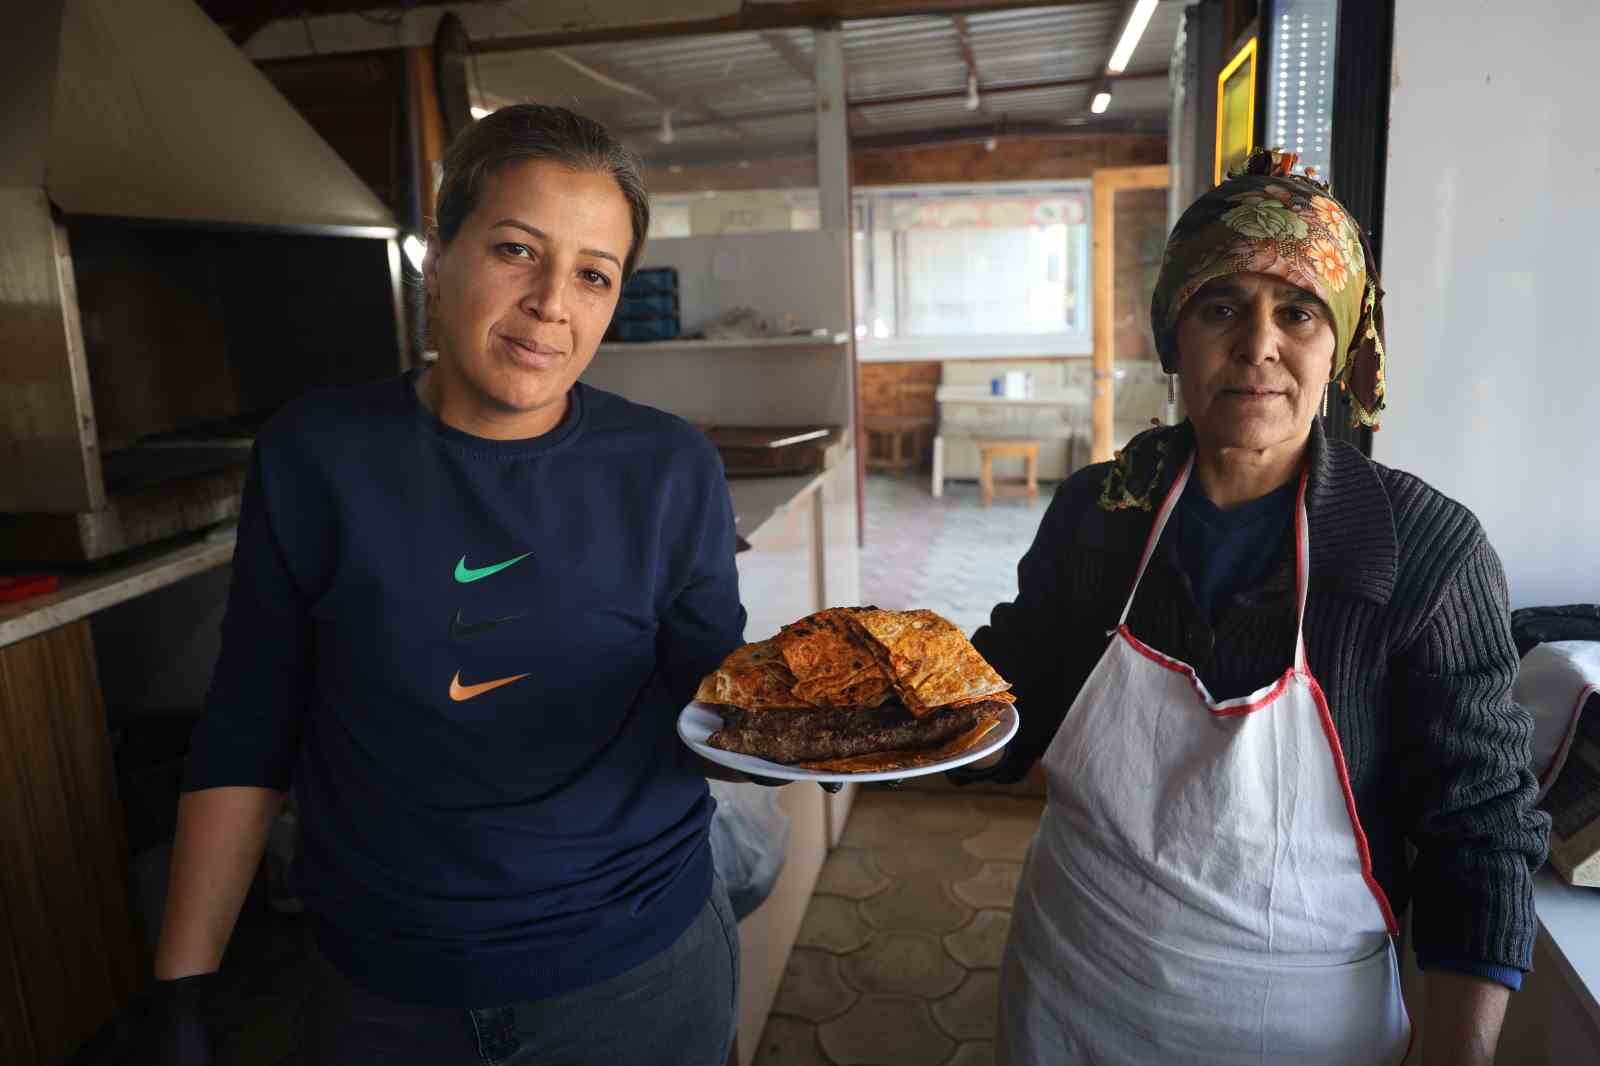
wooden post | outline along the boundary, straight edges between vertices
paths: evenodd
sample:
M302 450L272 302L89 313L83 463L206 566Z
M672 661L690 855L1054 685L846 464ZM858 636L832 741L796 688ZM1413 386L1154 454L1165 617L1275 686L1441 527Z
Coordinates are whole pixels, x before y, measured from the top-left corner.
M1114 457L1114 387L1115 341L1114 304L1115 270L1115 195L1122 190L1165 188L1170 180L1168 166L1143 166L1095 170L1093 177L1093 328L1094 338L1093 371L1094 383L1091 411L1092 446L1090 462L1104 462Z
M434 69L434 54L431 45L405 49L408 112L411 120L415 195L419 213L418 223L425 229L431 227L435 214L436 170L442 160L446 145L443 119L439 109L438 95Z

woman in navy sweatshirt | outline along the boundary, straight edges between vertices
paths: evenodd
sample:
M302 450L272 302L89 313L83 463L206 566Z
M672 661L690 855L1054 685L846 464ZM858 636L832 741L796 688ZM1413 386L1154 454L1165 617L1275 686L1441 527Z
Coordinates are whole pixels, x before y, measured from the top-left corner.
M715 449L685 421L580 384L646 239L649 209L636 160L597 124L563 109L519 104L476 122L449 150L423 274L438 362L393 380L306 397L281 413L258 438L243 504L221 656L191 751L156 971L169 1024L167 1062L207 1061L196 1002L204 999L286 790L295 787L303 836L294 881L312 919L315 946L304 1050L311 1064L644 1063L702 1066L727 1059L737 999L738 933L706 844L712 805L698 761L675 738L675 720L700 678L742 639L732 507Z

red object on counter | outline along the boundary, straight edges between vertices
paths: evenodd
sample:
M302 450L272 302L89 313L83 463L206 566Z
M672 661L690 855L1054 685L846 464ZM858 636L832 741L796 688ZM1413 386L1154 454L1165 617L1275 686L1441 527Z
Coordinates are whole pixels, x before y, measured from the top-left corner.
M0 602L14 602L56 591L59 583L57 576L42 574L0 576Z

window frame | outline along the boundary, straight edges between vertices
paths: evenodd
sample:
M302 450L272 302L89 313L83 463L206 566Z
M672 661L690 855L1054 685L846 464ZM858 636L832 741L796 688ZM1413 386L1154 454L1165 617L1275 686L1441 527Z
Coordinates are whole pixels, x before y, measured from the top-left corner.
M1075 194L1082 197L1084 208L1083 229L1082 298L1084 329L1041 333L954 334L938 336L878 338L859 330L855 340L858 358L862 362L949 359L1085 356L1094 352L1093 203L1093 181L1086 179L1060 179L1056 180L1003 181L857 186L852 191L854 215L859 222L865 202L916 198L930 194L980 196L1041 196ZM855 234L861 235L861 244L871 245L865 228L852 231L852 257L857 255ZM857 258L852 265L856 272L870 271L870 262ZM856 308L856 314L865 318L870 309Z

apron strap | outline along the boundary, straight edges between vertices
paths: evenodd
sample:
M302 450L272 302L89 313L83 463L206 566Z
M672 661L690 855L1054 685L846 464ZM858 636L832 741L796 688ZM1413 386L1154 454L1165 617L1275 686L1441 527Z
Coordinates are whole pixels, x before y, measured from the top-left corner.
M1302 468L1296 498L1294 521L1296 576L1296 613L1297 623L1295 667L1298 672L1308 673L1309 669L1304 637L1304 621L1309 585L1309 527L1305 501L1308 482L1308 468ZM1140 585L1156 546L1176 507L1191 475L1195 459L1192 452L1164 499L1153 524L1138 567L1133 585L1118 622L1118 628L1125 626Z
M1142 579L1161 535L1184 490L1192 471L1195 459L1192 452L1164 499L1149 534L1133 585L1118 622L1118 629L1125 625Z
M1296 495L1295 526L1297 627L1295 667L1298 672L1310 675L1304 635L1304 622L1309 586L1309 528L1305 500L1308 482L1308 467L1302 469L1299 485Z

